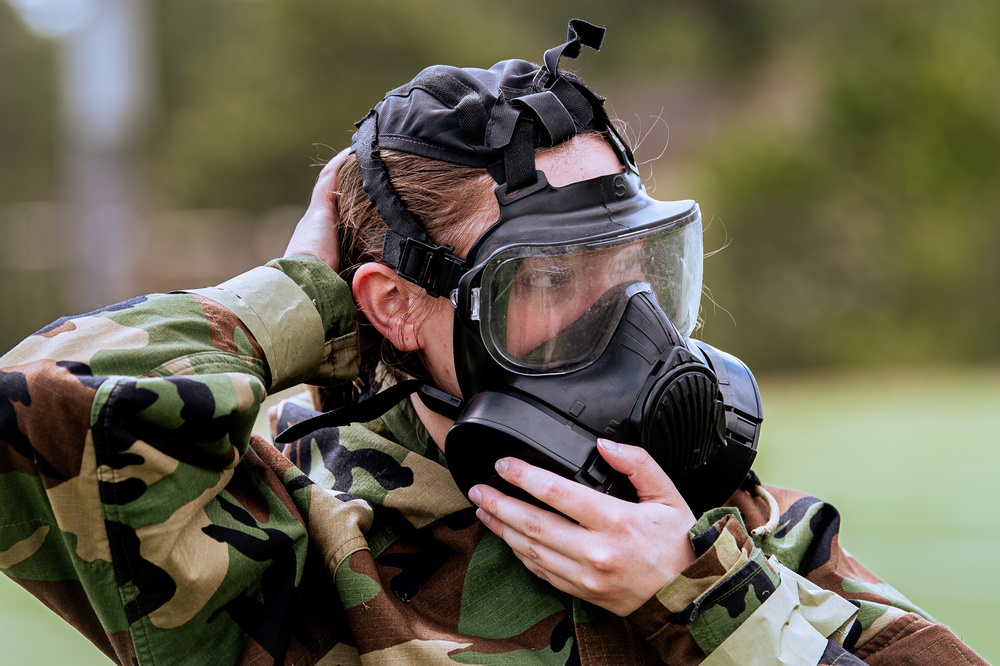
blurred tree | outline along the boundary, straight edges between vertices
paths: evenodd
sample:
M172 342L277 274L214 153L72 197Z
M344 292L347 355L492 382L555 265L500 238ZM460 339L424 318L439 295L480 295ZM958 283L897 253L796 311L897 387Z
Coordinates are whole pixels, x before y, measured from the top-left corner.
M278 3L231 0L159 0L161 62L165 62L162 120L149 160L166 203L187 207L234 205L255 210L305 197L302 169L314 156L330 156L331 150L311 148L316 141L337 149L348 143L354 122L388 90L410 79L420 67L439 62L487 67L505 56L539 60L543 52L563 38L567 19L576 15L611 26L612 46L599 56L566 62L606 90L656 86L666 71L692 70L686 76L734 77L733 68L747 67L763 53L767 26L743 3L715 0L703 4L638 2L627 14L602 2L543 4L514 0L499 8L489 3L435 0L418 5L391 0L377 0L361 5L296 0Z
M160 2L162 58L168 65L164 82L164 107L151 161L166 203L181 207L236 206L256 210L292 201L304 201L308 194L307 167L317 159L326 159L349 142L353 124L389 89L406 82L419 67L442 61L487 65L507 53L516 36L516 24L502 19L491 21L490 30L470 28L482 22L474 5L437 0L418 4L374 0L363 5L295 0L280 3L173 0Z
M724 317L710 316L706 335L727 348L739 349L759 367L882 362L951 361L996 358L1000 322L998 205L1000 196L993 185L1000 175L1000 119L995 82L1000 74L1000 46L988 27L1000 24L1000 10L993 4L968 1L923 3L903 11L886 2L848 2L815 8L792 32L810 39L792 38L767 67L772 75L791 72L802 78L790 98L773 94L765 84L719 133L699 171L707 209L720 216L732 242L707 268L711 287L739 327L727 325ZM795 101L806 113L795 114L780 104ZM770 124L755 116L763 112L773 115Z

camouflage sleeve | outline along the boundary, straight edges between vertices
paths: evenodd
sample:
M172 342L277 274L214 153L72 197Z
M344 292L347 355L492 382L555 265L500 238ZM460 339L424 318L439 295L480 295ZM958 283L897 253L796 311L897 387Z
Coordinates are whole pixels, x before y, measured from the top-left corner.
M357 334L354 322L355 309L349 286L319 260L312 257L303 256L275 260L268 266L279 269L287 278L276 277L267 267L258 268L215 287L187 292L218 302L236 315L251 335L263 348L270 380L268 388L271 392L296 385L304 380L355 379L358 367Z
M354 309L346 285L317 259L298 257L279 260L210 290L139 297L85 315L62 319L28 337L0 360L0 569L70 622L114 660L125 662L149 660L153 631L197 625L212 628L211 638L183 632L175 648L193 652L200 645L211 646L218 656L238 650L243 638L238 628L211 614L210 600L236 595L260 566L247 559L237 562L225 542L212 537L208 525L228 525L239 511L279 513L284 507L262 503L267 488L252 489L253 477L240 472L259 405L267 392L329 368L330 374L351 372L326 356L347 344ZM252 503L235 506L238 479Z
M961 655L970 665L986 663L942 625L937 624L838 547L839 518L829 504L793 491L771 489L782 509L777 529L765 536L750 538L744 517L754 526L766 523L767 510L745 492L734 497L737 507L708 511L690 532L698 559L629 618L667 663L743 664L779 654L788 663L831 664L944 664Z

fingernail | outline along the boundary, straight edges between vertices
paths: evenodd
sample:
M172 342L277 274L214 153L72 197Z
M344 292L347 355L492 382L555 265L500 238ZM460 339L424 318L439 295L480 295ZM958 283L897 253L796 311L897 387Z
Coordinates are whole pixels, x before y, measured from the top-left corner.
M469 492L469 498L474 504L478 506L481 504L482 496L480 491L477 487L473 487Z
M496 471L502 476L506 473L509 466L509 462L505 459L501 459L496 462L495 467Z
M599 437L598 442L598 446L607 451L613 453L621 451L621 444L617 442Z
M476 513L477 517L487 526L491 523L491 516L483 510L479 509Z

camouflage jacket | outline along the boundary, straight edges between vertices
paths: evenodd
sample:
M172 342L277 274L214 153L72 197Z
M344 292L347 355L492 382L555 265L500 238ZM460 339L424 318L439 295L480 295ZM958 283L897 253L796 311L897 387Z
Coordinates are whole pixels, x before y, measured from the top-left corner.
M279 450L252 431L264 395L318 375L346 378L356 371L353 306L347 286L317 259L279 259L216 288L136 298L87 315L59 320L25 340L0 360L0 569L66 619L113 659L123 664L323 663L608 664L895 663L985 663L943 626L934 623L843 551L838 544L839 517L831 506L798 492L772 489L781 517L768 536L748 536L770 516L767 500L739 491L728 507L707 512L690 534L698 560L632 615L623 619L555 590L526 570L501 540L480 525L406 401L373 423L318 431ZM288 401L274 421L280 427L314 413Z

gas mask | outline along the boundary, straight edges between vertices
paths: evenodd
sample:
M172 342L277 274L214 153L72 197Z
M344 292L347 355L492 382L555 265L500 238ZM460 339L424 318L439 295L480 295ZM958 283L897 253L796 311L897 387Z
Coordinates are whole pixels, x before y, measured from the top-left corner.
M500 219L472 248L466 261L470 267L452 294L456 308L454 346L459 385L467 400L446 438L445 457L458 485L466 492L476 483L487 483L528 500L496 475L493 464L501 457L513 456L618 497L635 500L634 487L602 459L596 447L597 437L640 446L666 471L693 510L701 511L723 503L748 473L755 454L762 411L756 383L743 362L689 337L696 325L702 286L702 229L699 209L693 201L660 202L643 192L637 173L630 170L554 189L539 171L536 184L509 195L499 187Z
M762 415L760 396L752 374L741 361L690 337L697 323L702 285L702 229L699 209L693 201L657 202L644 191L632 154L607 117L601 98L578 79L557 70L561 56L576 57L583 45L599 49L604 30L574 19L567 42L546 52L543 67L519 60L504 61L487 70L433 66L391 93L358 124L353 143L364 188L389 228L381 260L434 296L450 298L455 308L454 335L455 364L462 400L415 381L325 418L323 426L356 419L360 408L367 418L418 387L427 406L456 420L445 442L445 458L458 486L465 492L479 482L534 501L495 475L494 464L501 457L514 456L613 496L635 500L634 487L599 456L598 437L643 447L666 472L695 513L719 505L741 485L754 459ZM378 152L384 147L485 169L495 178L500 217L462 258L434 242L398 197ZM555 188L534 167L535 148L563 143L582 131L598 131L619 156L622 172ZM321 424L314 419L280 435L281 442Z

